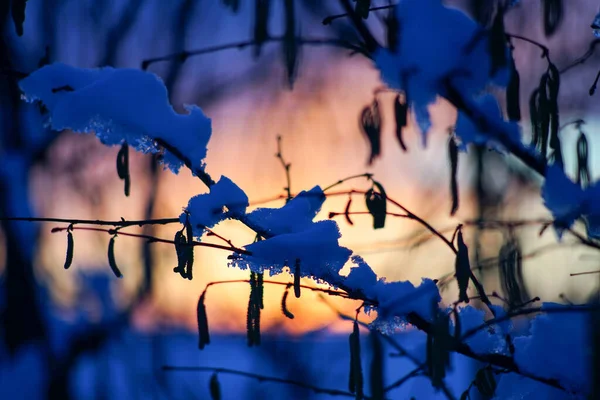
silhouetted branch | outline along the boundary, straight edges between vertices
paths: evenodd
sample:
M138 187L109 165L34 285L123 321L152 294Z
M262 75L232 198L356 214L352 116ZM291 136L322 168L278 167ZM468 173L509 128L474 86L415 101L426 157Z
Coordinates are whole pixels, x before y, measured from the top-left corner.
M587 51L581 56L574 61L572 63L560 70L560 73L563 74L573 68L586 62L594 53L597 45L600 44L600 39L595 39L595 40L591 42L589 46Z
M584 312L591 312L600 309L600 306L588 305L576 305L572 306L559 306L555 307L549 306L538 307L526 309L522 309L506 313L505 315L491 319L478 326L467 331L460 336L460 341L464 341L487 327L507 321L517 316L521 316L536 313L543 313L550 314L561 313Z
M354 299L348 293L330 289L320 288L312 286L301 284L300 287L311 291L323 293L334 296L338 296L343 298ZM231 280L217 281L209 282L206 286L202 293L203 296L207 291L209 287L216 285L236 283L249 283L249 280L239 279L241 280ZM263 280L263 283L275 285L286 286L293 286L293 283L287 282L281 282L269 280Z
M548 47L532 39L519 35L507 33L505 33L506 37L510 39L516 39L527 42L534 45L538 47L542 50L542 54L541 57L547 59L550 63L549 55L549 51Z
M281 142L281 137L279 134L277 137L277 152L276 156L280 161L285 171L287 184L284 190L286 190L287 194L286 202L292 199L291 188L291 183L290 170L291 164L286 162L283 157L282 153Z
M178 60L182 62L186 61L189 57L198 56L217 52L232 49L237 49L241 50L256 44L254 40L247 40L220 45L206 47L201 49L178 52L169 54L162 56L146 59L142 61L141 67L144 71L152 64L164 61ZM343 40L331 38L318 38L296 37L296 41L299 45L320 46L331 46L351 50L355 53L359 53L369 57L362 48ZM283 36L270 36L264 41L269 42L282 42L287 39Z
M330 24L336 19L347 17L350 15L347 13L341 13L343 14L338 14L325 17L322 21L323 26L324 25L328 25ZM369 11L374 11L392 8L396 6L398 4L389 4L391 5L379 6L369 8Z
M117 235L145 239L152 243L163 243L175 245L175 241L142 234L136 234L119 231L115 229L107 229L87 227L73 227L72 230L80 230L102 232L108 233L110 235ZM193 241L193 242L184 244L187 246L195 246L206 247L230 251L246 255L251 255L252 253L243 249L231 246L226 246L210 243ZM68 230L70 227L56 227L50 232L54 233Z
M163 371L181 371L204 372L211 372L236 375L258 380L260 383L265 381L292 385L311 390L318 394L326 394L334 396L338 396L355 397L355 394L341 390L322 388L311 384L293 380L268 376L247 372L225 368L184 366L169 366L167 365L162 367ZM364 396L365 399L370 399L370 397Z
M350 176L339 180L332 184L324 188L323 191L324 192L333 188L350 180L351 180L359 178L367 178L367 180L372 180L373 174L369 173L362 173L364 174L359 174Z
M71 225L83 224L92 225L122 227L152 225L163 225L176 223L180 223L179 218L152 219L142 220L134 220L128 221L124 220L116 221L92 220L78 219L48 218L24 217L0 217L0 220L9 221L45 222L67 223Z

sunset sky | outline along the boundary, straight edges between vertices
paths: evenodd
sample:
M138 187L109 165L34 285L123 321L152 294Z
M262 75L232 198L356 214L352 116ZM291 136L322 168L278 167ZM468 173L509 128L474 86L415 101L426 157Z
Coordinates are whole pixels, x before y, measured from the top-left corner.
M367 166L368 146L358 127L360 110L373 100L374 90L381 86L378 74L368 60L327 47L303 48L299 77L292 92L283 87L284 75L278 44L267 44L259 61L252 61L250 50L231 50L187 60L175 85L174 108L182 110L182 104L198 102L213 123L213 135L208 147L207 170L216 180L221 174L230 178L245 190L252 202L284 194L285 174L276 155L276 136L282 135L283 155L291 165L291 186L294 193L317 185L326 186L344 177L370 171L385 187L388 194L441 230L451 229L461 221L476 216L470 187L474 174L470 155L462 154L460 170L461 207L455 219L450 217L449 174L446 150L446 129L454 123L455 113L447 104L434 105L433 122L427 149L422 147L419 133L410 125L405 137L410 151L403 154L394 136L392 105L394 94L384 92L377 95L383 115L383 155L371 167ZM132 161L132 197L125 198L114 167L117 148L105 148L95 138L66 132L50 151L50 167L39 167L31 178L38 215L64 218L141 219L148 191L147 156L135 155ZM342 234L341 243L364 257L381 278L419 282L422 277L439 278L453 271L453 256L440 241L431 240L420 246L411 248L422 228L413 222L390 218L384 230L373 231L370 216L354 216L354 227L337 218ZM157 265L155 297L137 312L135 322L143 329L171 321L194 328L196 300L208 281L247 278L247 272L227 267L227 251L196 248L196 278L190 283L172 272L176 259L172 245L153 244ZM53 296L60 304L71 305L75 302L79 274L90 269L110 272L106 265L107 234L76 231L75 262L71 270L63 271L66 235L48 233L55 224L44 224L38 258L39 279L51 283ZM578 272L581 267L597 268L597 261L586 258L584 249L568 249L549 252L525 264L525 277L531 293L552 301L567 287L571 300L583 300L596 284L590 280L568 277L569 272ZM139 67L141 59L170 53L173 44L169 36L157 33L173 30L170 20L160 17L165 13L176 14L160 2L151 2L123 41L115 61L116 66ZM300 300L291 300L289 304L297 319L287 320L279 310L283 287L267 287L263 327L298 333L325 327L339 332L349 329L313 294L305 291ZM248 14L230 15L217 1L196 12L198 23L191 24L182 44L186 50L247 39L251 26ZM91 1L64 6L78 9L80 17L77 36L59 13L55 28L56 60L79 66L93 67L106 51L92 31L85 31ZM222 331L244 331L248 294L247 285L237 283L209 288L207 304L211 328ZM505 165L494 165L493 187L507 196L500 217L529 219L548 217L535 186L524 187L509 181ZM207 190L185 170L176 177L166 170L160 174L155 218L177 217L190 197ZM585 117L591 132L597 125L591 116L598 108L598 102L572 103L572 99L586 93L595 72L592 67L583 67L565 78L561 95L565 105L562 121ZM126 279L114 282L115 296L125 305L139 283L141 267L141 240L120 236L115 248ZM556 39L549 44L558 64L564 65L586 50L590 29L576 25L577 18L567 18L573 39ZM535 48L516 43L515 55L523 84L523 105L544 68ZM240 247L253 241L252 233L236 222L224 222L214 229ZM540 26L519 24L524 14L538 12L528 5L515 12L506 30L536 38ZM550 230L540 240L536 228L524 230L524 253L556 241ZM318 218L325 219L330 211L342 212L349 197L338 196L328 199ZM329 28L321 26L313 15L302 28L302 32L315 37L327 37ZM370 188L363 178L340 186L339 190ZM496 251L502 237L493 233L484 237L492 253ZM172 239L177 226L158 227L157 236ZM153 65L150 69L166 80L168 62ZM334 300L335 304L349 313L360 304ZM353 198L353 211L365 211L364 200L358 195ZM599 177L600 157L594 157L591 174ZM563 145L573 146L577 135L565 133ZM453 286L445 294L450 301L457 293ZM32 35L24 40L31 45L41 46ZM591 154L599 142L596 134L591 139ZM490 288L495 284L496 270L489 274ZM263 206L278 207L284 204L281 199ZM32 22L40 11L31 4ZM574 152L564 152L567 163L573 160ZM273 31L283 29L275 21ZM276 278L287 282L289 275Z

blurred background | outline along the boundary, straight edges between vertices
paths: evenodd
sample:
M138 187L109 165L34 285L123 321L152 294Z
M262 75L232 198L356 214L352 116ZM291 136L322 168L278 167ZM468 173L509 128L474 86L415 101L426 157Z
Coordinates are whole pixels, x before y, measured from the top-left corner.
M50 229L67 224L2 221L0 232L0 398L153 398L207 398L210 373L162 371L163 364L231 368L346 390L349 322L341 320L332 306L350 315L360 303L330 299L330 306L308 291L287 303L296 319L286 319L279 308L284 287L266 285L262 327L265 342L260 348L246 348L245 335L249 285L240 282L209 288L206 303L213 343L203 351L196 350L196 302L209 281L248 279L247 272L227 267L227 252L204 248L195 250L196 270L194 281L187 281L171 271L177 262L173 246L121 236L116 243L116 256L125 278L116 280L107 266L108 234L75 230L74 266L64 271L66 235ZM282 42L268 40L261 47L247 46L151 63L147 68L165 81L174 109L184 113L184 104L198 104L212 120L213 128L206 164L213 179L225 174L247 192L252 206L280 207L285 200L262 201L285 194L286 174L276 156L278 135L282 135L282 155L290 165L292 193L319 185L325 187L343 177L369 172L386 187L387 194L449 236L459 222L482 218L488 220L531 220L550 217L539 196L540 180L516 161L476 147L461 155L459 169L460 209L452 218L446 133L457 115L444 101L433 106L429 144L425 149L411 119L404 135L408 151L403 153L394 135L393 93L378 92L382 121L382 155L369 167L369 145L359 125L360 114L382 84L370 60L335 46L300 46L292 90ZM268 35L282 36L286 29L285 7L293 4L296 35L307 38L344 40L358 45L360 39L349 20L342 18L324 27L322 18L344 12L337 0L239 1L159 0L40 0L27 3L23 36L17 34L9 12L3 20L0 48L0 215L4 217L47 217L81 219L125 220L178 217L189 198L207 189L186 171L174 176L149 155L131 155L132 195L126 198L114 167L118 148L103 147L94 136L47 130L38 108L21 101L17 84L20 73L29 73L45 63L60 62L86 68L105 66L141 68L143 61L166 55L253 40L256 30L257 4L268 5ZM389 218L385 229L373 231L370 216L356 215L352 227L340 217L341 243L366 259L381 278L419 282L422 277L437 279L453 274L454 258L444 244L410 221ZM539 237L539 223L516 230L522 253L522 290L545 301L584 302L598 286L598 279L568 274L599 269L598 254L566 237L559 243L551 229ZM540 2L524 0L506 15L506 30L547 44L553 61L561 70L586 52L594 39L589 26L599 8L593 0L568 2L559 32L549 38L543 34ZM562 74L560 97L561 124L583 117L590 147L592 180L599 178L598 102L587 94L600 66L600 55L592 55L585 63ZM497 253L507 237L506 230L466 228L473 263L488 292L502 292ZM327 398L307 390L220 374L225 398ZM538 47L516 41L514 55L520 75L524 141L529 141L528 100L546 66ZM435 398L426 377L418 377L389 394L394 398ZM254 236L244 227L229 220L214 229L240 247L253 241ZM575 174L577 129L566 127L561 136L568 173ZM469 384L476 367L457 357L456 379L450 380L456 395ZM410 361L397 357L386 359L388 384L410 369ZM171 239L179 227L166 225L127 229L131 232ZM348 196L329 197L318 219L344 210ZM375 12L367 23L380 42L384 42L383 10ZM478 10L477 0L447 2L471 13ZM398 333L414 348L425 345L415 332ZM369 189L367 180L352 180L339 189ZM444 301L457 299L455 284L444 286ZM357 196L352 210L367 210ZM372 346L364 338L367 363ZM275 278L287 283L288 275ZM367 323L375 316L361 316Z

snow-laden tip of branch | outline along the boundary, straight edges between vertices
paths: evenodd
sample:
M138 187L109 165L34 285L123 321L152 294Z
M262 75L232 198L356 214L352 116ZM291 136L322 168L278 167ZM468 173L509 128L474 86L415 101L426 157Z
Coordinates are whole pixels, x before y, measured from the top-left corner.
M379 279L369 265L359 256L353 256L352 261L355 265L350 271L344 282L346 286L360 292L378 304L378 308L366 307L365 311L369 312L372 308L377 311L378 318L373 326L383 331L392 331L398 323L402 325L406 323L403 317L414 311L424 319L429 321L433 318L431 306L432 302L437 303L441 300L438 289L434 281L427 279L423 279L421 285L415 286L408 281L388 282L383 278Z
M405 91L409 102L413 108L417 121L425 139L428 130L431 125L427 107L436 101L437 95L445 97L444 80L449 76L455 77L461 89L472 95L480 94L490 83L505 87L509 79L509 70L505 68L498 68L491 77L492 63L489 51L488 36L479 25L459 10L445 7L440 0L405 0L396 7L396 16L400 23L398 34L398 48L396 52L383 48L377 50L374 57L375 65L380 72L382 80L391 88ZM507 58L510 57L507 49Z
M82 69L59 63L55 63L41 68L19 82L26 101L42 103L49 112L49 122L52 129L57 130L69 129L81 133L93 132L105 145L115 145L126 142L137 150L144 153L156 153L162 150L157 142L167 143L172 148L178 149L189 162L192 170L203 171L206 148L211 135L211 122L197 106L186 106L188 115L177 114L169 103L167 91L162 81L155 74L133 69L117 69L109 67L97 69ZM163 149L164 153L163 162L176 174L185 161Z
M244 191L227 177L222 176L219 181L210 187L210 193L195 196L190 199L184 213L181 214L180 220L184 225L189 215L195 238L200 239L204 232L204 227L210 228L225 219L235 217L239 217L244 215L248 206L249 202L248 198Z
M582 218L586 222L587 233L589 238L600 239L600 204L598 200L600 197L600 181L597 181L584 189L578 184L572 181L564 172L562 167L556 164L547 167L547 172L546 179L542 188L541 193L545 205L551 212L555 220L554 224L558 237L561 238L563 231L571 227L577 219Z

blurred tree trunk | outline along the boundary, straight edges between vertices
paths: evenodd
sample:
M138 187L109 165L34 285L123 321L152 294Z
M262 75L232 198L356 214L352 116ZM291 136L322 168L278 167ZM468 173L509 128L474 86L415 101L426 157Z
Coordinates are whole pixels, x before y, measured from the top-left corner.
M2 311L2 320L3 340L10 353L14 354L23 344L45 338L45 329L38 297L38 292L33 269L33 260L37 244L39 231L36 224L2 221L1 225L4 232L6 254L4 279L5 307ZM13 216L31 217L30 198L31 194L28 181L32 159L34 153L22 130L20 92L15 77L5 75L0 82L0 91L2 122L0 134L0 156L3 164L0 171L0 217ZM8 44L8 32L12 27L7 17L0 43L0 69L7 71L14 71L11 50Z

